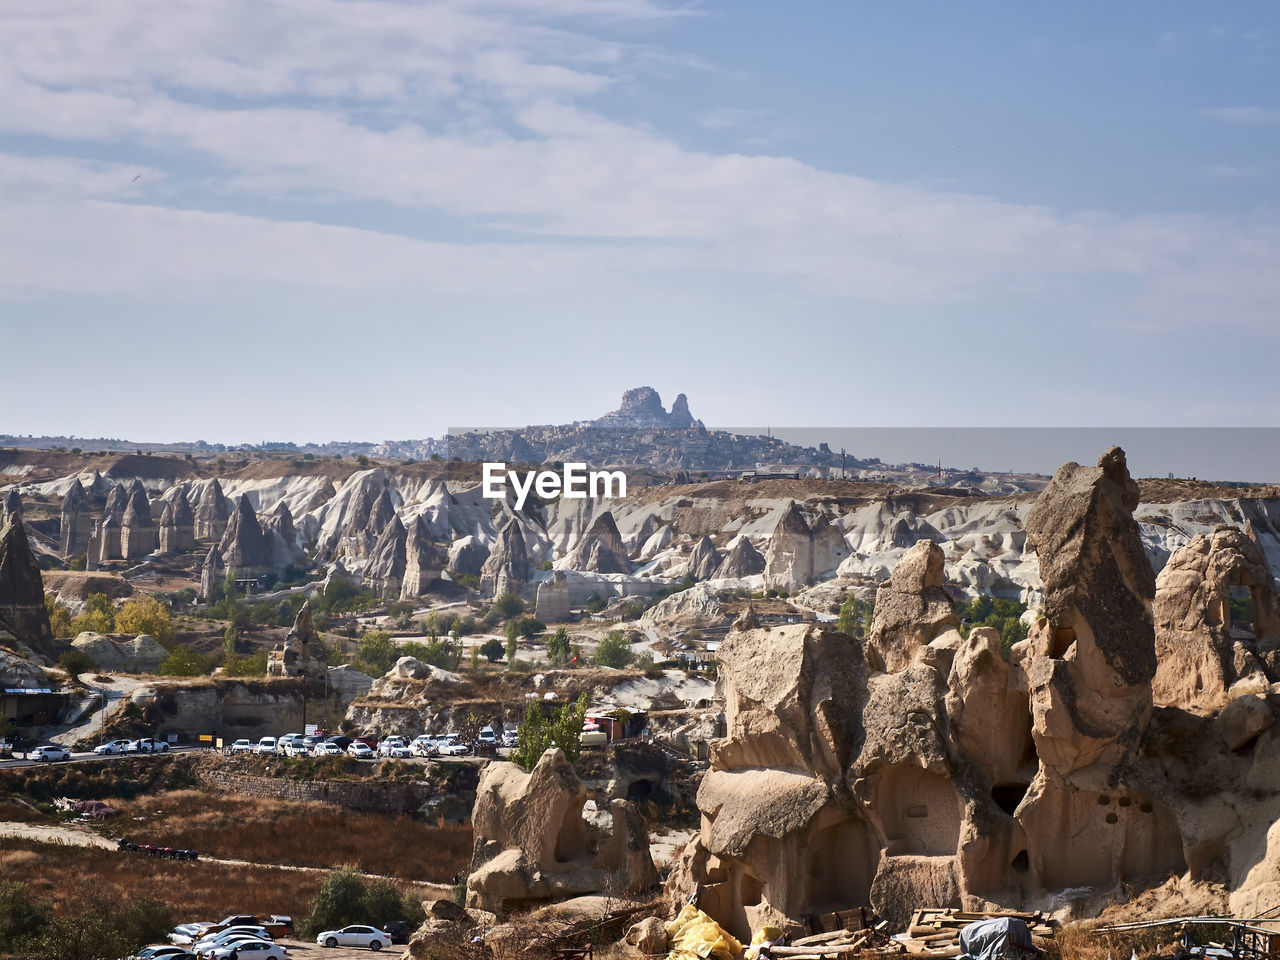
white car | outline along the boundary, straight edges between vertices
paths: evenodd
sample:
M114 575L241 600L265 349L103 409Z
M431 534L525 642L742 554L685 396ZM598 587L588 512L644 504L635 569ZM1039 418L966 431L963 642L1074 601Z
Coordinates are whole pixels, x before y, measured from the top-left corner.
M199 939L189 948L199 956L205 956L212 950L238 943L251 941L272 942L268 934L260 928L255 928L234 927Z
M288 755L288 749L291 744L302 741L304 735L296 733L291 733L281 737L277 742L275 752L280 755Z
M312 749L312 756L318 757L342 755L343 751L338 745L329 741L324 741L316 743Z
M170 751L170 746L167 741L151 738L143 738L137 741L137 752L156 753Z
M518 732L515 730L504 730L502 737L502 744L507 747L514 747L518 745Z
M70 759L70 752L64 747L56 745L43 745L32 750L28 755L31 760L44 762L57 761L64 761Z
M414 739L409 748L411 755L418 757L429 757L435 755L438 751L437 742L435 738L423 735Z
M390 939L387 934L371 926L359 925L350 925L338 930L321 932L316 938L316 943L331 948L339 946L366 946L372 950L377 951L390 946Z
M394 755L393 752L396 748L406 748L404 738L399 736L389 736L380 742L377 751L379 755L389 757Z
M112 755L125 753L130 742L128 739L118 739L101 744L94 748L94 753L98 755Z
M252 742L247 739L239 739L234 742L231 747L232 754L243 753L252 753L254 749Z
M287 952L285 948L275 943L258 940L247 940L231 943L211 950L203 955L211 960L280 960L287 960Z
M496 746L498 742L496 734L491 727L485 727L480 732L477 739L478 745Z
M348 755L357 759L374 759L376 756L375 752L367 744L360 741L353 741L349 746L347 750Z
M168 960L172 959L179 960L192 956L191 952L184 947L170 944L157 944L144 947L134 954L132 960Z
M292 758L305 757L311 755L311 751L302 738L298 738L287 743L284 749L284 756Z
M257 754L274 754L276 750L277 741L275 737L265 736L258 741L257 745L253 748L253 752Z
M438 745L438 753L443 756L460 756L470 753L470 747L459 739L454 736L450 736Z

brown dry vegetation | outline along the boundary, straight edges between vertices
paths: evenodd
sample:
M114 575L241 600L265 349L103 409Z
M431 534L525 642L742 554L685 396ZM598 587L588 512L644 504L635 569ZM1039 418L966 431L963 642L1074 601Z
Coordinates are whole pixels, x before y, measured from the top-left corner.
M122 805L123 817L110 828L119 833L125 823L133 840L196 849L201 855L269 864L327 868L349 863L364 872L413 881L449 883L470 864L473 836L470 826L434 826L404 817L391 817L352 812L327 805L209 794L192 789L144 795Z
M264 867L236 867L212 863L190 863L158 860L102 849L39 843L27 840L5 839L0 840L0 875L26 882L33 897L49 898L63 915L77 915L105 902L150 899L169 906L178 920L215 919L236 912L280 913L296 917L305 916L324 874Z

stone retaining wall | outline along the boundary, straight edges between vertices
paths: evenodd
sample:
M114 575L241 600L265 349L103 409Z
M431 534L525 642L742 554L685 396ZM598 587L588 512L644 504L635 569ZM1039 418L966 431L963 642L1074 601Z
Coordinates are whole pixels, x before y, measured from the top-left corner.
M430 784L381 781L332 781L294 780L227 773L219 770L198 770L195 775L203 784L215 790L248 796L325 803L356 811L392 815L417 813L426 801L435 795L435 790Z

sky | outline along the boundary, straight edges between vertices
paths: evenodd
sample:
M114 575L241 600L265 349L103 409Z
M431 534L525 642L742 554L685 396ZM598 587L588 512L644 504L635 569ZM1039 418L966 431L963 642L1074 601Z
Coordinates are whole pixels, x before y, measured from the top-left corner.
M705 423L865 427L1271 426L1280 422L1280 389L1271 368L1280 351L1280 6L1173 2L918 3L632 0L7 0L0 8L0 322L8 392L0 433L225 442L439 437L453 424L563 423L613 410L623 389L648 383L669 401L680 391Z

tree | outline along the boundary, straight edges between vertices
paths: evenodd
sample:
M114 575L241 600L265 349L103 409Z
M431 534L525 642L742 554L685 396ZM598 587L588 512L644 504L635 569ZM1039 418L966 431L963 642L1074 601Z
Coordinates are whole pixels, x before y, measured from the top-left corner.
M525 617L517 621L519 635L523 638L528 639L535 637L544 632L546 628L545 624L533 617Z
M862 604L851 593L844 600L840 608L837 628L839 632L851 637L857 637L862 624L861 610Z
M509 619L520 615L524 610L524 602L515 593L505 593L495 598L493 606L502 618Z
M186 644L178 644L172 648L167 658L162 662L156 672L162 675L177 676L200 676L209 673L212 666L208 658L200 654Z
M82 650L74 647L64 652L59 656L59 664L71 678L96 670L96 665L90 656Z
M589 703L588 694L584 693L574 702L562 704L551 718L546 718L542 702L532 703L518 732L517 746L510 757L526 770L532 770L545 751L553 746L561 749L570 763L576 767L581 751L581 735Z
M72 620L69 636L73 636L85 631L100 633L112 633L115 629L115 611L106 595L101 593L93 593L86 598L84 611Z
M393 643L390 632L385 631L370 631L361 640L359 644L359 659L372 668L379 674L384 674L392 668L401 654L401 650Z
M515 620L507 623L506 633L507 639L505 650L508 667L513 666L515 663L518 650L518 642L520 634L518 624Z
M317 891L309 914L301 925L301 932L306 936L314 936L323 930L340 928L354 922L380 927L392 920L404 920L412 930L426 919L420 901L411 896L402 894L389 880L368 880L348 865L328 873Z
M495 663L502 659L504 655L504 646L502 642L495 638L491 638L478 648L480 655L484 656L490 663Z
M571 656L569 638L565 627L559 627L548 641L548 658L553 665L562 665L568 662Z
M599 643L593 657L593 662L599 666L614 668L623 668L631 664L634 658L631 650L631 646L622 632L615 630L608 633Z
M171 649L176 639L176 633L168 609L153 596L145 596L128 600L122 606L115 616L115 628L117 632L136 635L149 634L167 649Z
M64 639L74 638L75 634L72 627L72 619L69 609L57 601L54 595L50 593L45 593L45 605L49 616L51 628L55 638Z

